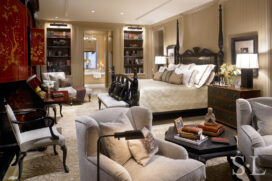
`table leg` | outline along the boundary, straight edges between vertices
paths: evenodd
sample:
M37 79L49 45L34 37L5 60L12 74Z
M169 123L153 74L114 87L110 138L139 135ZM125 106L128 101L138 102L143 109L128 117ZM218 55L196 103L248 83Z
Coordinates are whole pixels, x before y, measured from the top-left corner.
M60 103L59 105L60 109L60 113L61 117L63 117L62 112L62 104Z

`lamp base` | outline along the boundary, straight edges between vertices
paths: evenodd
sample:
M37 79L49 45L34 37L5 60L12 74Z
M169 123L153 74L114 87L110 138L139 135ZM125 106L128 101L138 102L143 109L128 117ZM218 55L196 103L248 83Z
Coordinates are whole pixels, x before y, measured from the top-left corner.
M241 69L241 87L248 88L253 88L253 69Z

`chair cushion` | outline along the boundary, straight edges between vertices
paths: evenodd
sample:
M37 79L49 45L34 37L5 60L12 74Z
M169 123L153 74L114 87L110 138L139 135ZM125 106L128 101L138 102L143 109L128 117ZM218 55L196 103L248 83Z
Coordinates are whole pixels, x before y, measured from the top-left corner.
M122 165L128 160L132 157L131 156L127 142L124 138L118 139L117 139L113 137L107 137L103 139L103 141L104 145L111 159L117 162ZM102 135L112 135L117 132L122 132L124 131L133 130L133 128L128 118L124 113L120 113L119 115L114 122L100 123L99 124L99 125Z
M271 130L272 124L272 107L262 104L255 102L256 103L252 103L253 112L255 113L257 122L258 130L258 131L262 136L267 135L272 135L272 128Z
M119 101L108 95L110 94L107 93L102 93L98 94L98 97L103 103L107 108L116 107L129 107L129 104L127 102L123 101Z
M196 160L190 159L184 159L186 160L178 159L173 159L158 155L155 155L148 164L144 167L136 162L134 159L131 159L126 163L123 166L127 169L131 176L133 181L141 181L146 180L150 181L167 180L180 181L205 180L206 177L205 166L204 164Z
M48 127L44 127L46 128L35 129L35 130L28 131L21 133L21 143L20 148L22 152L28 151L30 149L39 148L37 147L52 145L58 145L63 146L65 143L64 135L63 137L54 126L52 129L55 135L59 137L59 139L55 140L51 140L52 136Z
M158 152L158 146L156 145L155 140L152 134L148 129L144 127L142 130L143 133L145 138L144 139L128 140L129 149L130 149L132 155L138 163L144 166L145 166L152 157L153 156Z
M264 141L266 146L272 145L272 135L264 135L266 136L262 136L262 137Z

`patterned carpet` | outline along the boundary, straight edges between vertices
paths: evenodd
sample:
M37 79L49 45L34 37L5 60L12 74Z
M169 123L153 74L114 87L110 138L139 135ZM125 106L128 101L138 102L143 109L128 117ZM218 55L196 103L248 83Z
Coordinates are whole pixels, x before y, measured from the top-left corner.
M64 172L62 165L62 152L59 147L57 150L59 155L54 156L52 147L48 147L45 151L41 152L32 152L27 155L24 160L22 180L31 181L58 181L79 180L79 170L77 150L76 136L75 123L74 121L76 116L88 115L93 112L98 111L98 105L96 97L92 97L91 102L85 101L85 103L81 105L72 105L74 106L66 105L63 106L63 113L64 117L60 117L59 113L58 111L57 116L58 124L55 126L60 128L66 140L66 145L68 149L67 164L70 170L68 174ZM222 157L208 160L206 164L207 181L225 181L232 180L231 171L228 165L226 158ZM169 126L173 126L173 119L163 119L155 118L158 119L153 122L153 127L152 132L156 137L164 139L164 135ZM18 170L17 166L13 167L10 167L8 171L4 180L15 180L18 174ZM190 117L184 118L185 124L197 124L203 122L204 118L202 115L197 117ZM241 178L244 180L249 180L245 175ZM234 134L236 132L233 130Z

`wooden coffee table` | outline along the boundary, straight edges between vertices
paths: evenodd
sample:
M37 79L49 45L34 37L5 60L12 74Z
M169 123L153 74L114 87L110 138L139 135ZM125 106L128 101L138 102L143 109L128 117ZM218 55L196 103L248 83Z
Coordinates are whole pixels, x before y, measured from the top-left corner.
M62 103L66 103L70 100L69 99L68 91L54 91L50 92L50 95L48 95L48 93L44 99L45 105L46 103L47 108L51 107L53 108L55 120L56 120L56 109L55 104L58 104L60 108L60 113L61 117L63 117L62 110ZM52 97L53 93L61 93L64 95L61 97Z
M211 141L211 137L208 137L208 140L199 145L195 145L179 140L173 138L177 134L175 129L173 125L173 127L169 127L168 131L165 134L165 140L175 143L184 147L187 151L189 155L189 157L195 159L204 163L205 164L207 160L218 157L221 157L226 156L229 164L232 169L236 172L238 169L233 163L231 157L236 156L241 156L241 154L237 148L237 143L236 139L230 131L226 130L218 137L228 138L231 142L228 144L214 143ZM235 176L237 175L233 175L234 180L240 180Z

